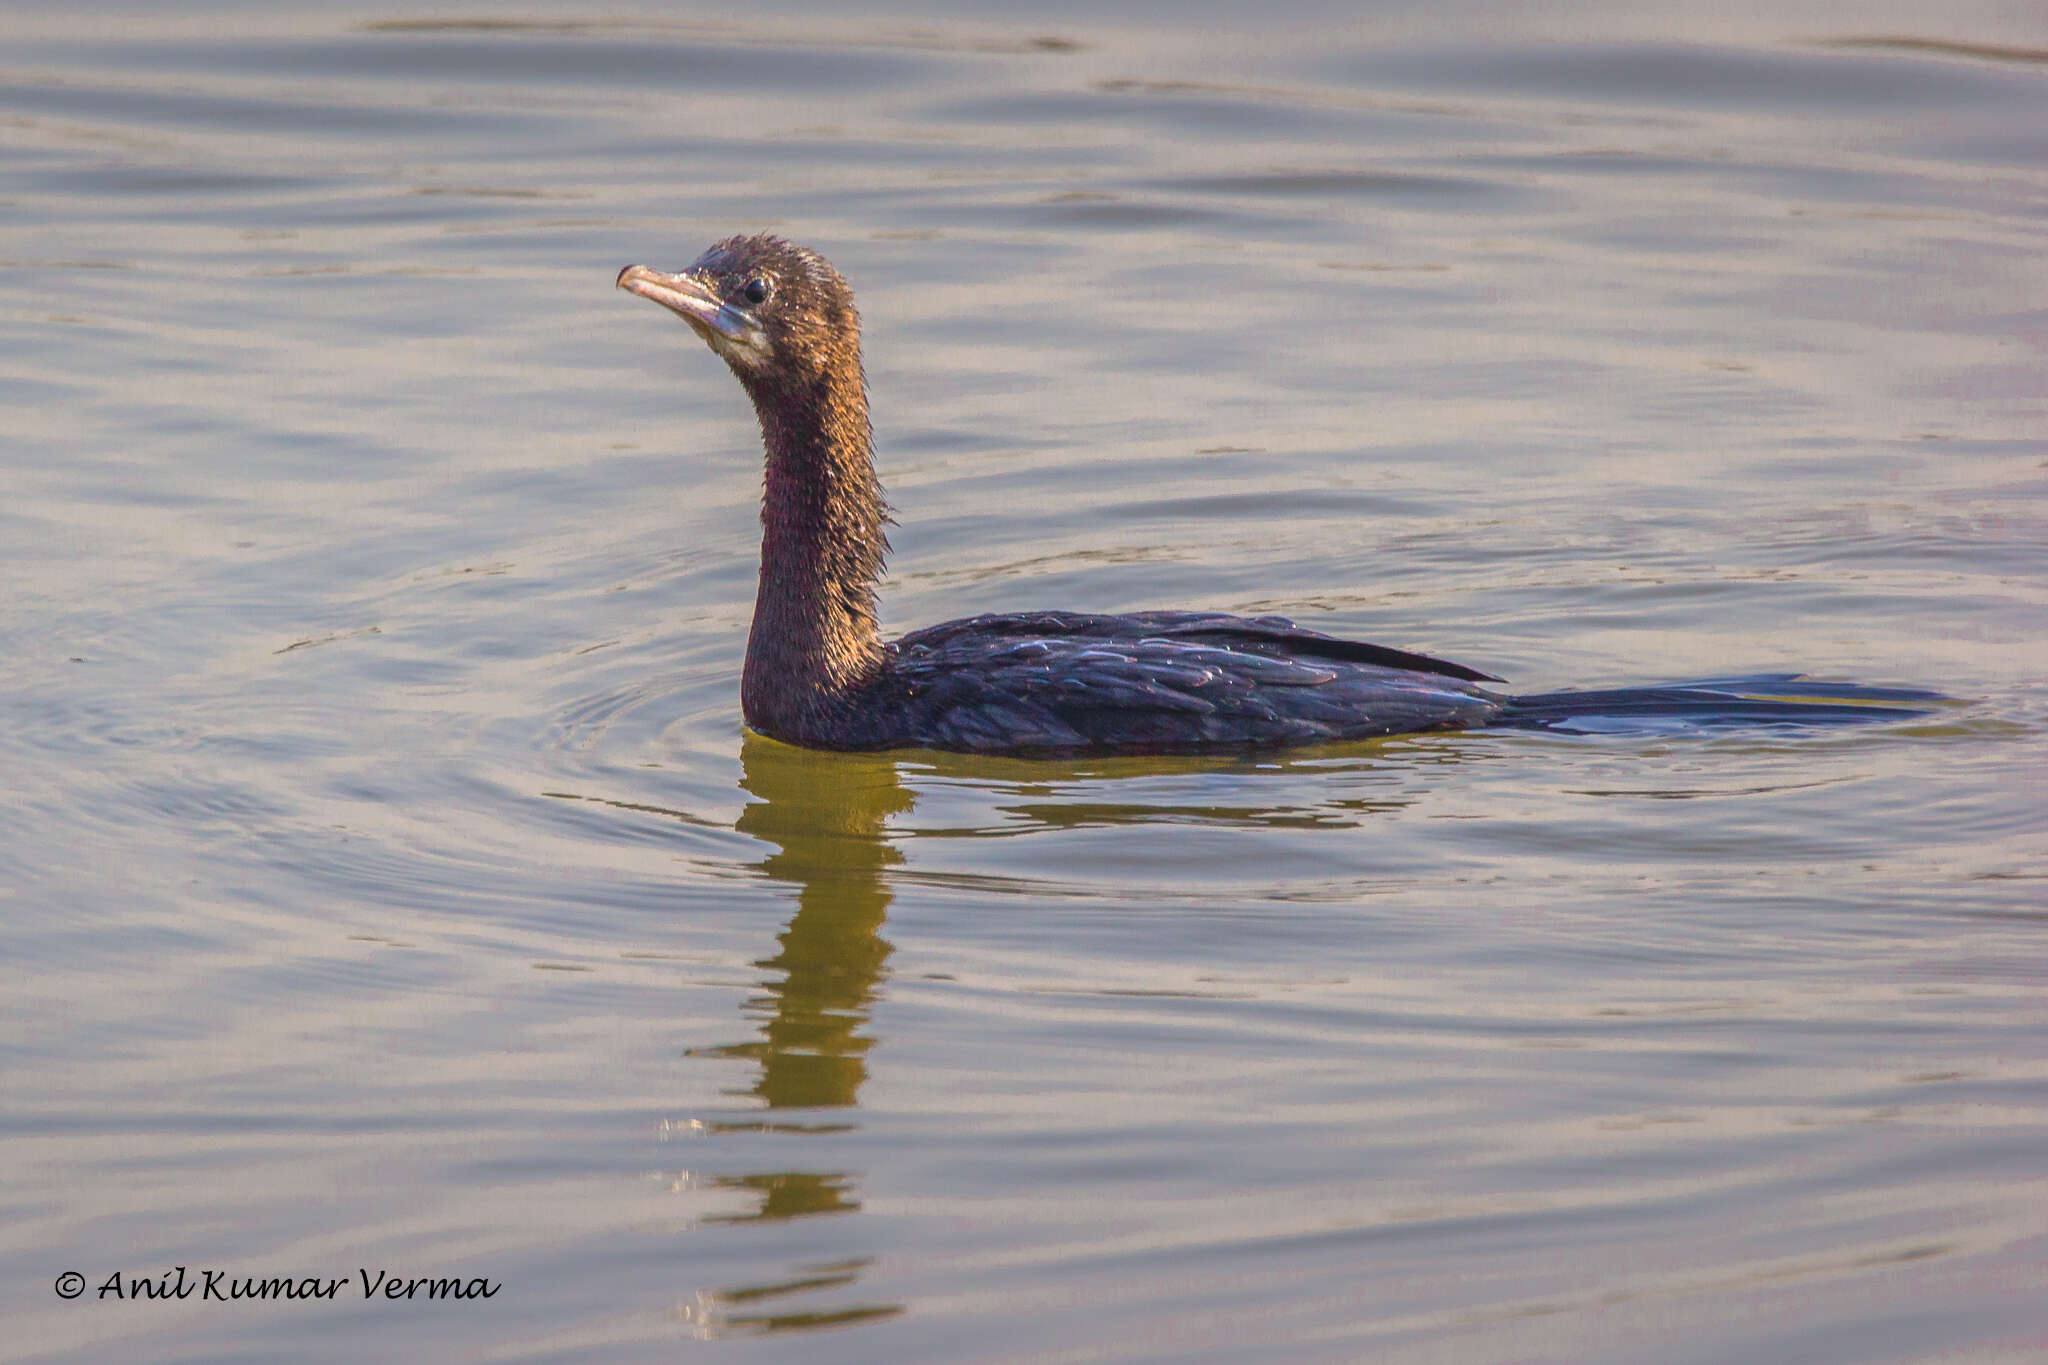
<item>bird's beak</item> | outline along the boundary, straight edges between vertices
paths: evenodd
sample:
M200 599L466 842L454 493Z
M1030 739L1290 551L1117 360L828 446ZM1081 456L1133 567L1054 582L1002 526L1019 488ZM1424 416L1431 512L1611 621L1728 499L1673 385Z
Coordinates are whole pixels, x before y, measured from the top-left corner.
M738 310L724 303L708 285L692 272L669 274L638 265L630 265L622 270L615 281L616 287L658 303L676 313L708 343L719 337L731 342L743 342L750 330L750 321Z

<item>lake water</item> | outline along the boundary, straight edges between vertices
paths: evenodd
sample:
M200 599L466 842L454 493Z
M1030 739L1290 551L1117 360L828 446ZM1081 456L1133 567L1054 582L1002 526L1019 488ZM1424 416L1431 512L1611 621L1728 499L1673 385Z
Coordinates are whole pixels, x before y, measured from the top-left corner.
M1064 6L1037 14L734 10L76 5L10 16L0 58L0 576L0 901L5 911L0 1297L6 1359L891 1362L2022 1363L2048 1354L2048 22L2034 5L1791 4L1764 6ZM759 441L737 385L673 317L611 288L627 262L679 269L716 237L764 227L819 247L860 291L883 474L897 511L890 631L990 609L1196 607L1265 613L1473 664L1529 690L1777 669L1937 687L1965 702L1919 721L1841 731L1431 736L1267 758L1050 762L810 754L742 733L737 684L756 571ZM129 1299L182 1266L190 1276L343 1278L332 1300ZM365 1301L357 1274L489 1280L489 1299Z

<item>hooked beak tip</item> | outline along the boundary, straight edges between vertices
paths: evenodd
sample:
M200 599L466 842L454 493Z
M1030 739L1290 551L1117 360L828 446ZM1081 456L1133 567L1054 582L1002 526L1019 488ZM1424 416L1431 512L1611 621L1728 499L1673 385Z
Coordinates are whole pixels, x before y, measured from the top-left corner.
M738 341L750 331L750 322L722 301L713 287L693 271L669 274L633 264L623 269L615 279L615 287L660 304L690 324L708 342L714 335L729 341Z

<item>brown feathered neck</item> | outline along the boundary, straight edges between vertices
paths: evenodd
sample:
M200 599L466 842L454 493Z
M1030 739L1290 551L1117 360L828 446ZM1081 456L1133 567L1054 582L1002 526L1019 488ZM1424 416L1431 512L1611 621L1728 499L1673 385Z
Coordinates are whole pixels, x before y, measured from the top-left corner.
M887 553L886 508L875 470L857 310L843 278L815 254L776 242L781 249L748 268L772 276L775 293L759 313L773 349L765 365L732 367L752 399L759 419L765 456L760 578L742 685L743 710L750 725L764 733L799 740L813 735L837 707L879 670L884 655L876 614L876 591Z

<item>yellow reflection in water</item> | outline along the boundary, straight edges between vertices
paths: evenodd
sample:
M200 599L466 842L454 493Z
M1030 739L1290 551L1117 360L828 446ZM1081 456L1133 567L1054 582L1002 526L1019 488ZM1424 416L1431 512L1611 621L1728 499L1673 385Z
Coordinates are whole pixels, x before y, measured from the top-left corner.
M752 797L735 826L776 848L757 866L768 876L796 887L797 908L772 955L755 963L773 973L741 1009L756 1025L756 1037L692 1054L754 1061L759 1067L751 1093L771 1116L750 1122L713 1124L718 1129L824 1134L850 1130L853 1123L805 1121L789 1111L853 1109L857 1104L874 1038L865 1030L884 979L891 946L879 935L892 895L882 874L902 859L884 835L887 818L910 810L914 797L898 782L896 764L885 756L814 753L748 734L742 747L742 786ZM852 1283L867 1260L857 1258L822 1276L813 1266L784 1282L729 1288L705 1296L723 1330L750 1333L835 1326L895 1315L902 1305L863 1305L818 1311L732 1312L732 1308ZM753 1209L709 1220L743 1224L859 1210L855 1172L813 1169L757 1172L718 1178L715 1187L755 1193Z

